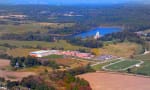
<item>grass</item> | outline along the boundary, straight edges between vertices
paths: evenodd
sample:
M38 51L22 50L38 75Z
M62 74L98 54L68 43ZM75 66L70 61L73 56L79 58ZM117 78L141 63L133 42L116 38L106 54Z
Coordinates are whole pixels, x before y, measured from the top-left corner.
M15 76L7 75L7 78L12 79L16 79L18 77Z
M122 57L128 57L132 55L140 52L142 47L139 45L134 43L124 42L124 43L110 44L106 45L102 48L98 48L92 49L92 52L96 54L97 55L109 54L112 55Z
M89 49L84 47L72 45L68 43L64 40L60 40L57 42L51 42L37 41L23 41L9 40L0 40L0 44L8 43L8 44L19 47L27 46L36 48L37 46L41 46L43 48L50 48L48 49L53 48L59 49L60 48L64 48L64 50L78 50L79 48L89 50Z
M10 24L4 25L0 25L0 35L4 34L9 33L21 34L27 32L35 32L39 31L43 33L47 33L48 31L49 30L43 27L48 26L52 28L59 29L66 27L70 27L74 25L74 23L48 23L44 22L42 23L31 23L16 25Z
M10 24L6 25L0 25L0 35L7 33L23 34L22 33L33 31L32 32L40 31L43 32L47 32L49 31L41 26L37 25L30 23L32 24L28 24L14 25Z
M146 75L150 76L150 61L144 61L144 65L143 63L142 66L138 68L133 68L131 71L132 73L137 74Z
M116 71L124 69L131 66L136 64L139 63L140 63L140 61L132 60L124 60L126 61L122 61L118 63L110 65L111 66L105 67L110 70L116 70L114 71L118 70Z
M45 70L52 71L52 68L44 66L36 66L32 67L19 70L17 71L22 72L31 72L38 73L45 72Z
M109 64L119 61L120 60L114 60L104 63L96 65L92 67L94 70L102 70L102 67Z
M150 60L150 52L149 54L143 55L139 55L134 57L134 59L139 60Z
M43 58L50 59L56 59L63 58L63 55L51 55L47 56L43 57Z
M6 51L8 48L3 46L0 46L0 50Z
M9 49L7 50L7 54L14 57L21 57L25 56L25 57L29 55L30 52L40 50L38 49L29 49L21 48L18 48L14 49Z
M70 27L74 25L74 23L51 23L44 22L40 23L35 23L35 25L45 26L49 26L49 27L57 29L58 28Z

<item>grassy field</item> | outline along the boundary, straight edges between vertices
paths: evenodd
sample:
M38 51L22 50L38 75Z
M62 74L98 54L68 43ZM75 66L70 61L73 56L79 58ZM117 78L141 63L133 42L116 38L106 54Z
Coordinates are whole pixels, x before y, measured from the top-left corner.
M105 68L107 69L116 71L124 69L136 64L140 63L140 61L132 60L124 60L126 61L122 61L111 65Z
M137 74L147 75L150 76L150 61L144 61L144 65L143 63L142 66L138 68L133 68L131 71L132 73Z
M7 54L14 57L21 57L25 56L25 57L29 55L29 52L36 51L40 49L29 49L21 48L17 48L15 49L9 49L7 50Z
M47 56L43 57L43 58L48 59L56 59L63 58L63 55L51 55Z
M141 60L145 61L143 62L145 63L140 66L142 67L137 68L133 68L131 71L132 73L137 74L147 75L150 76L150 54L145 54L147 55L140 55L135 57L134 59Z
M22 41L8 40L0 40L0 44L8 43L8 44L19 47L27 46L36 48L37 46L41 46L43 48L54 48L59 49L60 48L64 48L64 50L78 50L80 48L89 50L89 49L84 47L72 45L68 43L64 40L61 40L57 42L51 42L37 41Z
M0 25L0 35L4 34L9 33L21 34L27 32L32 32L30 31L34 32L39 31L43 33L47 33L48 31L49 30L43 27L48 26L49 26L49 27L57 29L57 28L60 29L66 27L70 27L74 25L74 23L45 23L47 22L39 23L34 22L32 23L24 24L16 25L10 24L4 25Z
M74 25L74 23L51 23L44 22L40 23L33 23L36 25L45 26L49 26L49 27L57 29L58 28L70 27Z
M96 65L92 67L94 70L102 70L102 67L109 64L119 61L120 60L114 60L104 63Z
M39 31L43 32L47 32L49 31L41 26L33 24L28 24L14 25L10 24L8 25L0 25L0 35L8 33L12 33L19 34L31 31L34 32Z
M139 60L150 60L150 52L149 54L143 55L139 55L134 57L134 59Z
M89 64L89 61L86 60L82 61L84 60L80 61L82 60L78 60L70 58L63 58L59 59L53 60L58 64L72 68L75 68L85 66Z
M143 48L139 45L134 43L125 42L127 43L124 43L112 44L106 45L102 48L97 49L97 48L92 50L94 54L95 53L97 55L99 55L108 54L117 56L122 57L128 57L134 54L139 53L142 49Z
M17 71L20 72L33 72L38 74L44 72L46 71L44 70L48 70L49 72L52 71L52 68L44 66L34 66L36 67L27 68L19 70Z

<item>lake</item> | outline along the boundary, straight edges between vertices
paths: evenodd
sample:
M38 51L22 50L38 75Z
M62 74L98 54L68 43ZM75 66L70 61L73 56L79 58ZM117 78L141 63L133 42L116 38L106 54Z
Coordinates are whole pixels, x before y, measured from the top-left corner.
M98 28L90 30L87 32L85 32L75 35L75 37L83 37L81 38L91 37L95 36L97 32L99 32L101 36L105 36L104 35L112 33L121 31L122 29L118 27L100 27L102 28Z

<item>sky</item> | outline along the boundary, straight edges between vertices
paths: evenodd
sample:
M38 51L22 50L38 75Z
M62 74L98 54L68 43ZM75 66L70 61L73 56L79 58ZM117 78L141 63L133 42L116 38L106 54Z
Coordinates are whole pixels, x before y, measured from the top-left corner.
M0 4L61 4L59 5L64 4L114 4L127 3L131 3L135 2L142 3L147 3L147 1L150 2L150 0L0 0Z

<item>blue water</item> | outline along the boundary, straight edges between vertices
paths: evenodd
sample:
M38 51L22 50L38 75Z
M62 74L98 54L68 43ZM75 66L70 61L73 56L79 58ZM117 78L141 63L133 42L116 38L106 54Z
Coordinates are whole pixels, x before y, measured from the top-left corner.
M91 37L95 36L97 32L100 32L100 35L103 36L107 34L108 34L121 31L122 29L121 28L107 27L101 27L103 28L98 28L91 30L87 32L81 33L74 36L77 37L81 37L82 38Z

